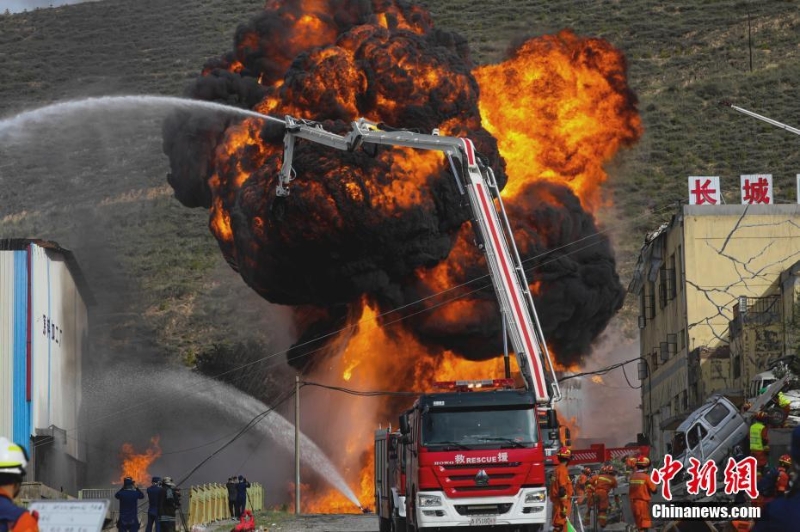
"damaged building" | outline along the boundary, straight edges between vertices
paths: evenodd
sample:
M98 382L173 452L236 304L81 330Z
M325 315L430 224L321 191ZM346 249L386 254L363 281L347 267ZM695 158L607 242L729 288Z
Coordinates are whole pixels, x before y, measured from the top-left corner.
M640 366L643 430L652 443L655 459L663 456L673 431L683 419L713 393L723 393L739 405L743 402L751 378L768 367L769 363L796 350L795 325L800 319L797 309L798 275L800 271L800 205L685 205L666 223L646 236L629 289L639 300L638 322L640 333Z

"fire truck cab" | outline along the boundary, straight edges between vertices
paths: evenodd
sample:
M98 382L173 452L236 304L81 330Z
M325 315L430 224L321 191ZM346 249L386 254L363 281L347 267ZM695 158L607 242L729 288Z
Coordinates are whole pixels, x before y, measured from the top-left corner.
M489 526L522 532L540 531L547 520L547 498L544 468L545 454L539 428L536 398L530 390L493 389L481 392L463 391L423 394L400 418L405 467L406 519L408 532L450 527Z

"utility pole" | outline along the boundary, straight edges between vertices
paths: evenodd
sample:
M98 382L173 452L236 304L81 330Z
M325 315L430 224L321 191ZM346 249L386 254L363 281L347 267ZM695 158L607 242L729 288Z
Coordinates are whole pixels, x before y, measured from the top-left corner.
M751 20L749 5L747 2L746 6L747 12L748 34L749 63L750 71L751 73L753 70L753 66L752 43Z
M295 407L295 514L300 515L301 492L300 475L300 398L300 376L296 374Z

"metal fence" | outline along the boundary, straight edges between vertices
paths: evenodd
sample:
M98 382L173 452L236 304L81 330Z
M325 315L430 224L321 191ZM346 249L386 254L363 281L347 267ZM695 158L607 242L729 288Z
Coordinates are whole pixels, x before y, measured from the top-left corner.
M599 532L603 530L598 521L598 509L595 501L590 501L586 496L584 504L577 504L577 497L573 497L573 501L571 513L569 517L570 521L577 532ZM629 489L627 482L621 482L614 491L614 495L610 497L609 504L607 525L611 525L615 523L633 523L633 516L628 495Z
M231 518L228 501L228 491L225 485L214 483L191 487L189 493L189 514L187 518L189 527L200 524L204 525L214 522ZM255 513L264 509L264 488L258 483L251 483L251 487L247 491L247 501L246 508Z
M194 485L181 490L181 507L183 511L180 518L185 520L188 528L198 525L204 525L223 520L230 520L227 489L224 484L215 484ZM79 499L106 499L110 501L108 518L114 525L118 518L118 505L114 503L114 495L120 488L109 488L107 489L85 489L79 491ZM251 483L251 487L247 491L247 508L254 512L264 509L264 487L258 483ZM143 524L147 523L147 498L139 506L139 522Z

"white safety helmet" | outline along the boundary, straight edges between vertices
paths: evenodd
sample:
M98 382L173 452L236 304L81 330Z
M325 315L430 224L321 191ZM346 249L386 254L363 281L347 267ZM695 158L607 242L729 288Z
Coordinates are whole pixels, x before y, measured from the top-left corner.
M25 469L27 465L27 455L24 448L18 445L4 437L0 437L0 474L25 475Z

